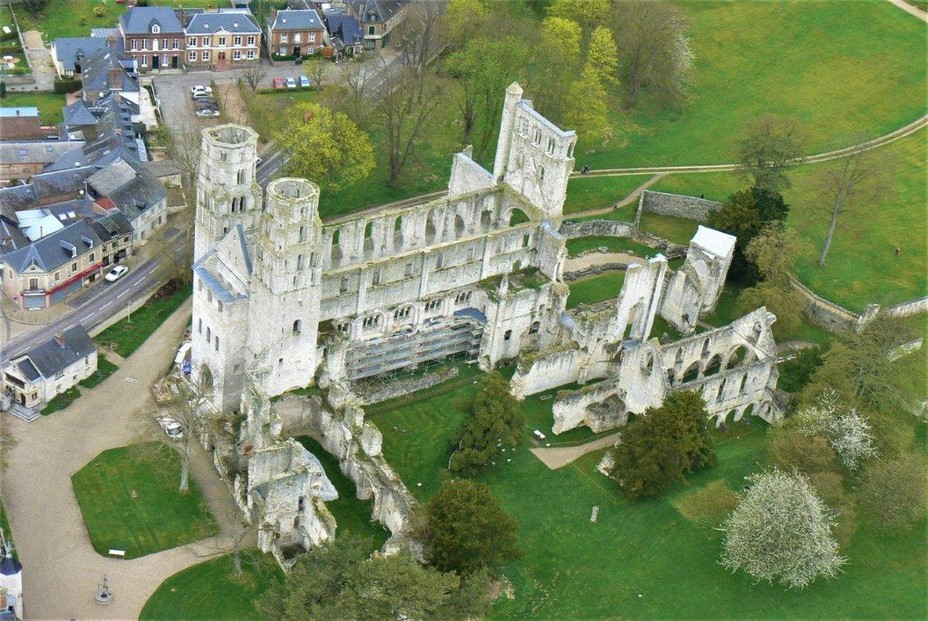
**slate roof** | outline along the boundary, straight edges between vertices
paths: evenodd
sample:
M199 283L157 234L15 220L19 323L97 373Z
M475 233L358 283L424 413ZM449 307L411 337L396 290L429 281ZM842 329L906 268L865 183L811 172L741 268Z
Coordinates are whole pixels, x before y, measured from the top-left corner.
M119 88L125 92L138 92L140 88L136 77L128 70L134 66L134 62L129 56L122 52L105 47L86 58L82 66L82 84L84 92L99 96L99 93L109 93L111 89L110 82L110 69L119 68L122 73L122 80Z
M5 214L0 211L0 256L12 251L26 246L31 243L27 236L23 233L14 220L7 218Z
M125 34L138 35L151 34L151 27L156 24L160 26L162 34L176 33L182 35L184 30L174 10L168 7L136 7L130 7L119 19L121 29Z
M207 13L197 14L192 17L186 28L186 35L206 35L215 33L222 30L237 34L260 34L260 29L253 20L253 16L246 12L222 12L220 13Z
M99 237L90 224L86 220L82 219L25 247L3 255L3 259L15 272L22 273L33 264L45 272L50 272L69 262L90 248L102 245L103 241ZM73 256L70 247L76 248L76 252Z
M326 16L328 22L329 32L332 37L337 37L346 45L357 45L363 41L363 31L354 16L343 14L333 13Z
M306 10L281 10L276 12L275 18L271 28L273 30L307 30L324 29L324 26L318 14L315 10L308 9Z
M72 125L77 126L96 125L99 119L91 112L90 107L82 98L63 108L63 122L70 127Z
M97 51L107 47L105 39L101 38L87 37L80 38L58 38L53 42L54 54L57 60L61 64L63 71L73 72L79 56L87 59Z
M407 4L409 0L348 0L348 4L361 23L383 23L389 20Z
M38 378L26 375L25 371L30 366L44 378L51 378L71 365L87 356L95 351L95 347L89 335L79 323L61 333L61 343L54 337L34 347L17 360L19 368L30 381ZM24 370L24 358L29 362ZM30 368L28 373L33 374Z
M124 214L118 211L112 211L105 216L97 218L90 223L97 235L104 241L133 233L134 228Z
M166 198L167 194L162 184L136 160L120 160L101 169L88 180L88 184L97 198L106 197L131 221L147 210Z

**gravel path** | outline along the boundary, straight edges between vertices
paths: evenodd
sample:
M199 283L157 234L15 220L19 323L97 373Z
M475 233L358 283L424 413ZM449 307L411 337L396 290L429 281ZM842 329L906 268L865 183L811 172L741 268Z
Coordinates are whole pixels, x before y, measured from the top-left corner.
M162 437L153 421L138 412L150 403L149 386L170 364L191 312L189 299L109 378L75 402L71 407L28 424L15 420L9 425L18 442L10 455L10 467L4 474L0 491L24 568L24 606L27 619L136 619L146 601L161 582L178 571L230 548L230 541L225 535L128 561L101 557L92 548L70 482L70 476L105 449ZM191 472L205 494L215 516L227 515L233 501L227 487L212 467L210 457L196 444L191 457ZM95 589L105 573L114 594L114 603L102 608L94 602ZM225 534L229 522L219 519Z
M632 264L647 265L647 260L637 256L624 253L601 253L595 252L574 258L568 258L565 262L564 271L568 272L575 271L599 265L621 263L630 265Z
M550 469L555 470L564 466L584 455L597 450L611 446L618 440L620 433L617 432L582 445L569 447L537 448L530 449L530 451Z

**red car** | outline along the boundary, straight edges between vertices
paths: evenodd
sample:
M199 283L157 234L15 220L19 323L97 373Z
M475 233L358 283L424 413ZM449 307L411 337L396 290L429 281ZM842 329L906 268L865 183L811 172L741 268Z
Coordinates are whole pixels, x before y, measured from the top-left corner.
M279 77L273 79L273 87L276 89L280 90L285 88L284 79Z

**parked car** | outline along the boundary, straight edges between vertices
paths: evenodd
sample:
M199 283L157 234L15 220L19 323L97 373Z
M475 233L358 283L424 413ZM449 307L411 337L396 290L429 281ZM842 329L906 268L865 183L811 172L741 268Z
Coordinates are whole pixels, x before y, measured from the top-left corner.
M211 87L202 85L195 85L191 87L191 96L195 97L199 95L209 95L211 96L213 92Z
M286 87L289 89L293 89L297 88L297 83L294 77L287 77L286 80Z
M310 86L310 82L306 75L300 75L299 78L299 83L300 87L304 88L308 88Z
M284 79L279 77L273 79L273 87L276 89L281 90L279 89L284 89Z
M157 419L159 424L167 436L172 439L183 439L184 434L182 425L175 419L169 416L162 416Z
M113 268L104 278L105 281L110 282L114 282L118 280L122 277L129 271L128 267L122 265L118 265Z

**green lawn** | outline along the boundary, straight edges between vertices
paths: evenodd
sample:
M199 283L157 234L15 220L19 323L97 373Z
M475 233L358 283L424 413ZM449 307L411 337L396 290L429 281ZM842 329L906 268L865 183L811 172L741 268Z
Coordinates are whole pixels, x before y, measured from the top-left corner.
M371 521L372 500L361 500L356 497L356 488L353 482L341 472L336 458L322 448L318 442L309 436L299 436L297 440L320 460L327 476L338 492L339 496L337 500L325 503L336 519L338 536L348 532L371 540L371 550L379 550L383 545L389 536L389 531L379 524Z
M864 521L845 552L851 561L835 581L819 581L803 592L790 592L726 572L717 562L722 536L714 528L722 514L690 521L676 508L682 498L716 482L735 492L741 489L744 477L766 464L767 425L753 419L750 425L733 425L728 432L714 431L720 463L689 478L689 486L678 485L664 499L631 503L620 497L614 483L594 470L603 451L592 453L559 470L550 471L528 451L531 428L542 428L540 418L552 403L533 397L525 400L526 441L509 460L482 478L505 509L520 522L519 539L525 557L503 570L515 587L515 600L500 598L491 619L735 618L921 618L926 604L926 557L921 533L888 537ZM384 454L418 497L426 500L436 491L442 476L448 437L455 431L476 391L472 384L464 384L457 392L435 395L428 391L418 399L376 414L375 420L382 429L393 426L408 432L384 433ZM589 522L592 507L600 506L598 522Z
M696 232L699 223L695 221L673 216L668 216L651 213L642 213L639 225L642 230L653 233L676 244L687 246Z
M200 563L175 574L163 582L149 599L140 613L140 619L153 621L170 619L183 620L261 620L253 604L273 583L283 580L283 573L272 556L254 549L243 552L243 575L240 579L234 578L231 554Z
M569 283L570 293L567 303L567 308L571 309L581 304L593 304L608 299L618 297L625 278L625 271L616 271L594 276L586 277Z
M630 254L644 258L656 255L659 251L651 247L626 238L599 236L592 236L572 239L566 242L569 257L575 257L586 251L606 247L609 252Z
M735 172L714 172L712 173L688 173L672 174L665 177L649 189L657 191L698 197L703 196L710 201L725 202L732 193L750 187L750 182L739 177Z
M567 195L564 207L564 213L568 215L590 210L609 207L627 197L630 193L650 179L650 175L631 175L611 177L577 176L571 178L568 184Z
M95 373L89 377L79 382L79 385L86 388L93 388L115 372L119 367L111 362L102 354L98 354L97 361L97 369Z
M198 489L195 480L191 477L189 491L185 494L178 490L181 462L177 452L160 443L154 442L111 449L103 452L72 476L72 483L92 545L99 554L106 556L109 549L126 550L126 558L133 558L191 543L218 534L219 529Z
M690 0L677 4L690 21L690 45L693 52L693 101L679 113L638 110L629 115L619 105L613 108L630 131L595 154L585 155L591 145L578 144L578 166L589 165L594 168L724 163L735 161L736 144L747 122L768 113L798 119L810 153L823 151L831 141L865 131L882 136L912 121L925 113L926 73L926 37L924 23L887 2L868 0L844 0L840 2L805 0L754 2L724 2L713 0Z
M143 306L126 319L121 320L97 335L96 340L100 345L112 348L116 353L125 358L132 354L191 294L190 285L180 286L171 281L163 287Z
M43 125L52 125L60 123L63 119L62 109L65 105L65 96L60 94L36 92L13 92L7 91L6 97L0 99L0 107L26 107L33 106L39 108L40 120Z

